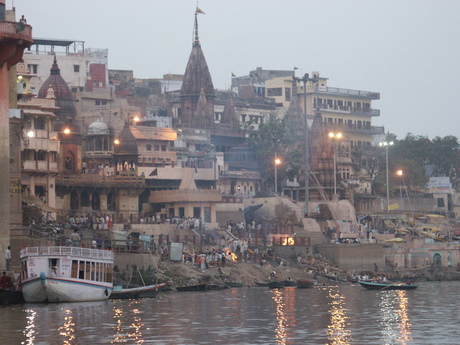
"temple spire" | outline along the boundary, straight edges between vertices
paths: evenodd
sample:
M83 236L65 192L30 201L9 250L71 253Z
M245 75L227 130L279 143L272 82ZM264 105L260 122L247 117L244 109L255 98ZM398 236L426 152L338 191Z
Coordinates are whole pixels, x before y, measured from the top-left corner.
M194 39L193 46L200 46L199 36L198 31L198 22L197 18L198 14L205 14L205 12L203 12L197 5L195 13L195 19L194 28L195 34Z

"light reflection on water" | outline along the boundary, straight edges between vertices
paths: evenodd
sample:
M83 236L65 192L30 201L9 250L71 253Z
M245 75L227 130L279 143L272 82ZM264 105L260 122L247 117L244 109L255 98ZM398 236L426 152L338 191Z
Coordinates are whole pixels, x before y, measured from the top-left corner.
M328 296L330 300L329 304L330 322L327 331L328 337L330 344L339 345L350 345L350 330L348 329L347 316L347 312L344 304L345 297L339 293L338 293L337 289L330 288Z
M155 299L131 300L111 300L97 303L29 304L0 307L0 334L12 344L36 345L73 344L142 344L153 343L157 345L224 344L271 344L276 345L321 344L347 345L362 344L458 344L459 306L457 295L460 282L422 283L416 291L367 291L359 286L344 284L339 286L304 289L287 288L279 290L272 290L265 288L244 288L205 292L163 292Z

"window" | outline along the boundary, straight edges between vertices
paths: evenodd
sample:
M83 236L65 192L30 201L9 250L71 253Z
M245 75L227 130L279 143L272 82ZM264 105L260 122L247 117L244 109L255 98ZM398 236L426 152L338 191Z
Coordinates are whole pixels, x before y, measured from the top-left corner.
M268 97L281 96L282 94L282 88L270 88L268 89L267 90L267 95Z
M437 206L438 208L442 208L445 207L444 200L443 198L437 198Z
M102 103L98 100L96 100L95 103L96 106L100 105Z
M246 117L247 115L246 114L242 114L241 117L241 122L244 123L246 122Z
M74 65L73 68L74 68L74 72L80 72L80 66L78 65Z
M35 119L34 117L34 128L36 129L45 130L46 128L46 122L44 118L40 117L36 117Z
M209 222L207 223L211 222L211 207L204 207L204 222Z
M159 145L154 145L154 151L159 151Z
M147 151L151 151L151 147L152 149L151 144L147 144L146 147Z
M289 88L285 88L285 99L286 101L290 101L291 99L291 89Z
M166 149L167 145L161 145L161 151L166 151Z
M29 73L33 74L37 74L38 72L38 65L36 64L29 64L28 67Z

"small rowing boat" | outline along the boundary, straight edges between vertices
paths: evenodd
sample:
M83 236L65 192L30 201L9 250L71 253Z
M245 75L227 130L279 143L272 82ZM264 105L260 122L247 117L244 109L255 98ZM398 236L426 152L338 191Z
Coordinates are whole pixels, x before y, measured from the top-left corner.
M399 284L385 283L371 282L363 281L359 281L359 284L368 290L414 290L418 287L417 285L409 284Z
M271 289L277 289L284 288L285 286L284 282L280 281L272 281L268 283L268 288Z
M182 286L177 286L175 287L177 291L205 291L209 290L209 284L207 283L201 283L203 284L198 284Z
M163 284L158 284L129 288L121 289L117 289L117 286L114 286L114 289L109 297L111 299L126 299L149 298L155 298L158 294L163 288L167 283L161 283Z
M314 287L315 283L315 281L306 279L302 279L304 280L298 280L297 283L297 288L310 288Z

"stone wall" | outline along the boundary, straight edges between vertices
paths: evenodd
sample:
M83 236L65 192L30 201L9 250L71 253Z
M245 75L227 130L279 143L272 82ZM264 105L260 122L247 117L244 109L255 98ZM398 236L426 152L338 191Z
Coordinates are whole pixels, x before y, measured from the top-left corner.
M385 265L384 260L384 247L380 244L327 244L323 245L319 245L315 246L315 252L320 254L328 259L341 269L350 271L355 270L355 271L372 270L373 272L375 262L382 271Z

